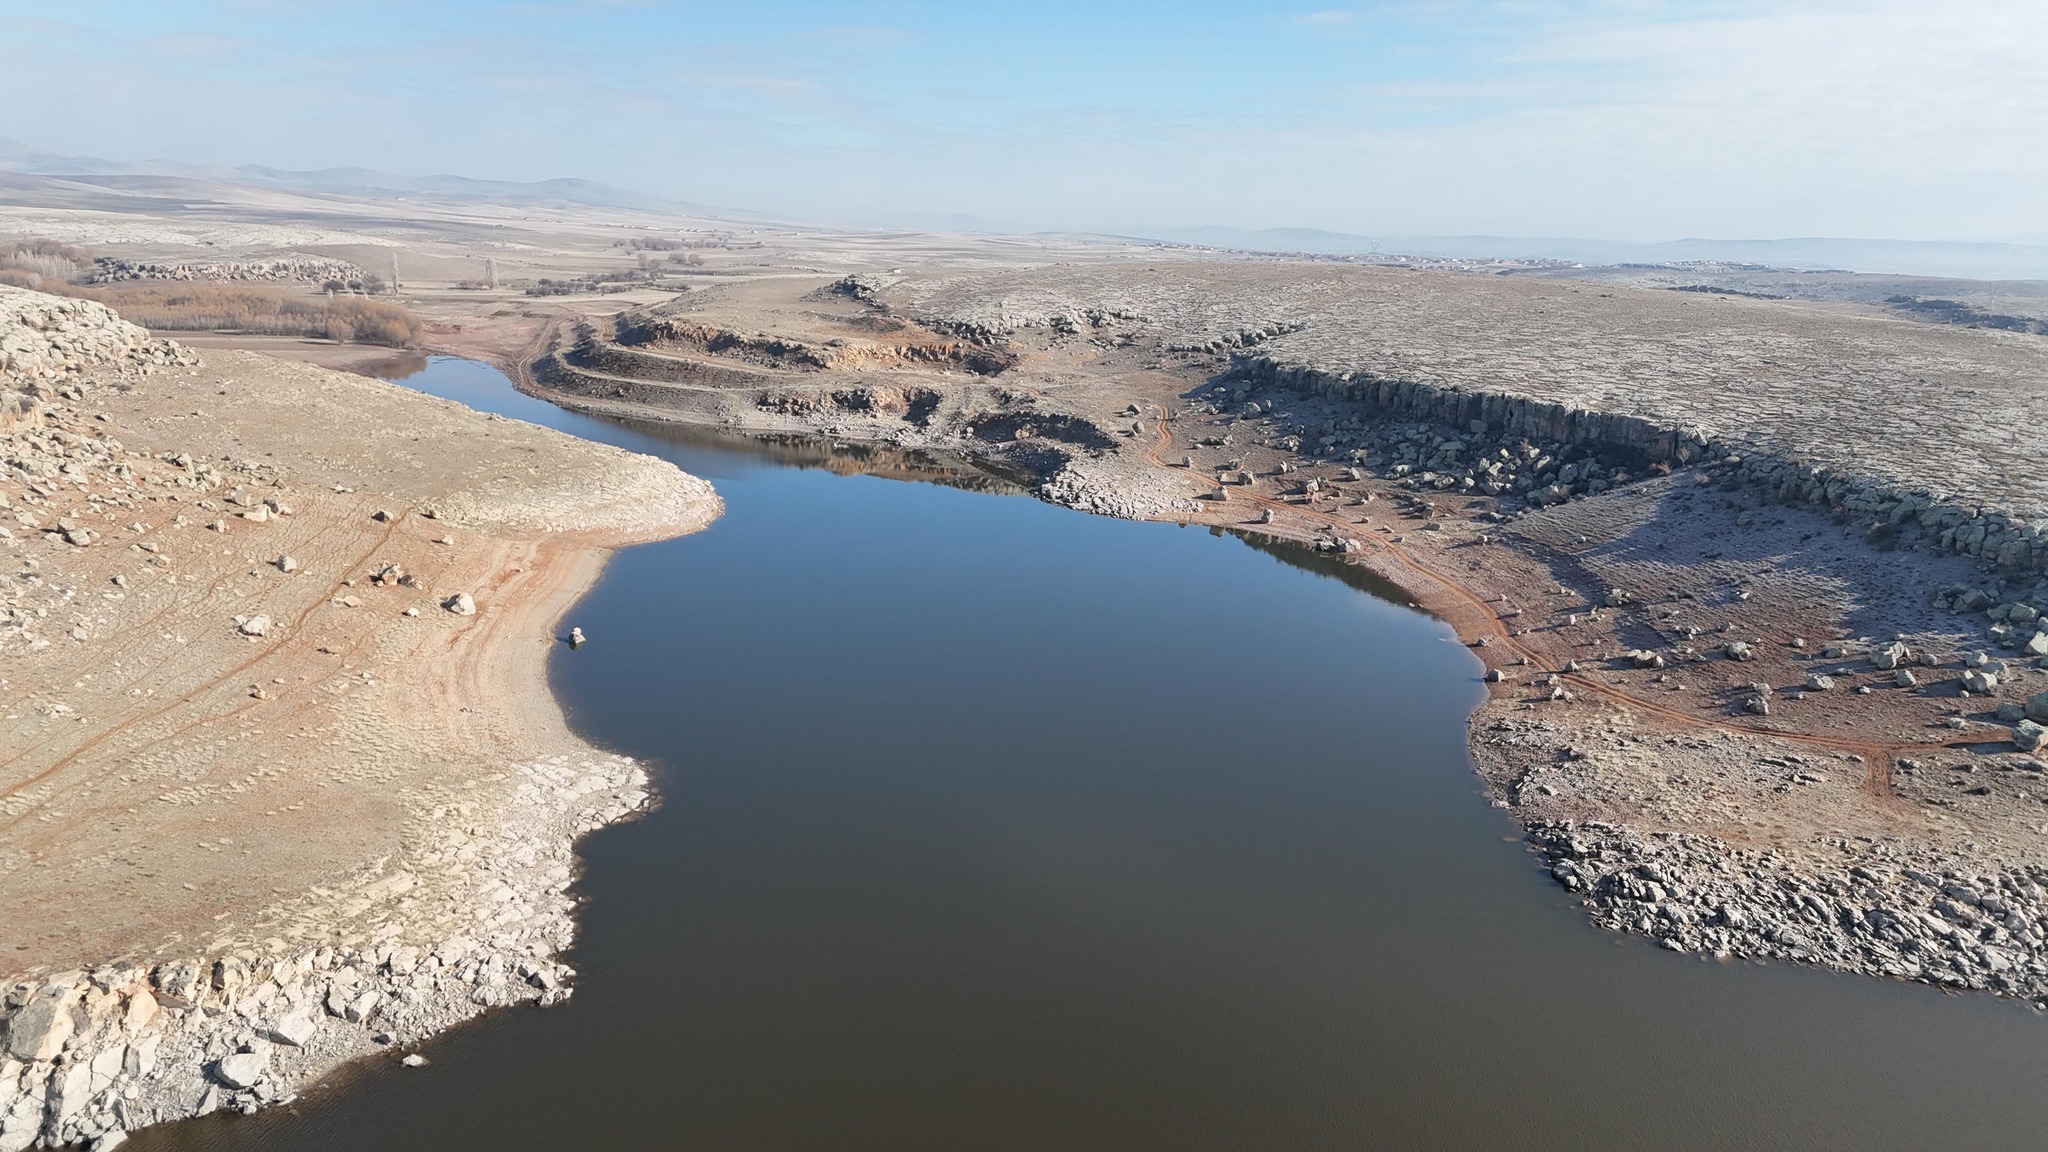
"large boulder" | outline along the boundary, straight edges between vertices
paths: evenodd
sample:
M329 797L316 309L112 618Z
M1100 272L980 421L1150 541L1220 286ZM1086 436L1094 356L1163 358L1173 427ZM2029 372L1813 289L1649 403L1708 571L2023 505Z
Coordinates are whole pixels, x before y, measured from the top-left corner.
M26 1062L50 1061L56 1057L75 1030L76 1020L73 1007L79 997L76 973L56 976L39 988L7 1022L6 1053L15 1059Z
M2044 724L2048 724L2048 691L2044 691L2028 700L2025 707L2025 712L2027 719Z
M2048 727L2030 720L2020 721L2014 730L2012 741L2016 749L2025 752L2037 752L2048 746Z
M318 1022L311 1010L299 1009L288 1014L264 1031L264 1036L275 1042L297 1048L304 1048L317 1032Z
M246 1089L255 1087L269 1071L267 1054L256 1052L239 1052L220 1058L215 1067L215 1077L229 1088Z

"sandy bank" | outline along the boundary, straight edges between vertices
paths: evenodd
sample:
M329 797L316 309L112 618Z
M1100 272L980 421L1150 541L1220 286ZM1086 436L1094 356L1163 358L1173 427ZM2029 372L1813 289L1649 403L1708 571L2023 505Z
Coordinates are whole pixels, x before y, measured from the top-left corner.
M208 1110L273 1102L342 1060L423 1036L492 1005L561 997L568 974L552 958L570 938L574 838L645 803L645 776L635 763L590 749L569 733L542 675L557 623L619 545L698 530L720 509L708 485L661 462L473 411L380 382L240 352L167 350L102 314L44 319L37 358L15 356L5 386L15 389L0 478L7 564L0 695L0 956L7 957L0 1059L0 1148L95 1137ZM16 321L15 345L36 343L35 324Z

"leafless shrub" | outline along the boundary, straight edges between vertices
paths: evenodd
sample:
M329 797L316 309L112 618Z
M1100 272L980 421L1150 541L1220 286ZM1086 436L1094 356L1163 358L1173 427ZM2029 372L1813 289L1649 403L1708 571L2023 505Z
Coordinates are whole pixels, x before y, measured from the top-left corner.
M217 331L319 338L396 347L414 347L425 337L425 323L415 314L401 306L356 296L309 297L286 290L217 283L139 281L108 285L53 285L46 281L43 290L95 300L110 306L127 319L148 328L170 331Z

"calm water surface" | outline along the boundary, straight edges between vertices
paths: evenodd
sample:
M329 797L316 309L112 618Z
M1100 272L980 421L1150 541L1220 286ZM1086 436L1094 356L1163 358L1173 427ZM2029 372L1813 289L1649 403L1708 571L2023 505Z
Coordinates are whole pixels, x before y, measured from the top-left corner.
M2048 1146L2048 1021L2013 1004L1807 970L1701 962L1594 931L1519 844L1515 825L1481 798L1463 751L1463 718L1481 697L1476 664L1434 620L1208 531L1096 519L1021 498L807 468L681 430L584 418L515 394L494 369L438 358L408 386L670 459L717 484L729 511L705 534L624 551L569 619L593 638L581 651L556 650L552 681L578 732L652 762L665 803L657 813L589 840L578 995L561 1009L504 1011L428 1044L429 1068L369 1067L275 1115L209 1118L136 1138L137 1149L689 1149L832 1150L2024 1148Z

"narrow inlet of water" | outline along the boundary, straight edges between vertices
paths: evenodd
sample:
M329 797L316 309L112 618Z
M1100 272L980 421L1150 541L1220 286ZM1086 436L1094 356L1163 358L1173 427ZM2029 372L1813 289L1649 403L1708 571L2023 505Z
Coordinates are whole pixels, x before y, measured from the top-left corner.
M1464 717L1481 698L1477 665L1440 623L1226 536L1088 517L1018 496L843 473L877 464L872 454L722 445L685 429L594 420L519 395L490 367L438 357L407 386L672 460L718 485L728 513L704 534L623 551L568 619L592 637L582 650L557 649L551 682L580 734L651 762L663 806L587 841L577 996L562 1008L502 1011L426 1045L426 1069L371 1063L279 1112L201 1120L137 1136L136 1149L391 1150L505 1149L901 1150L1688 1149L2039 1147L2048 1125L2048 1021L2013 1003L1792 967L1707 962L1594 931L1481 795L1464 753Z

